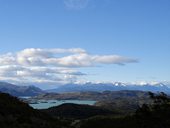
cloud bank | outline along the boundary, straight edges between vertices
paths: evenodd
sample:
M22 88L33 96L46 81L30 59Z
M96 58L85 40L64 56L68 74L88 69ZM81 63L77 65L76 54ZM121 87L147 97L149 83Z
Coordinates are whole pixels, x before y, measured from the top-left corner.
M66 83L73 82L77 81L81 77L88 74L86 74L81 72L80 69L83 67L94 67L100 65L115 64L120 65L124 65L128 63L135 63L139 61L136 59L126 57L117 55L93 55L89 54L86 50L80 48L64 49L57 48L51 49L29 48L21 51L19 51L15 53L9 53L1 55L0 56L0 80L6 80L11 82L30 83L54 84L61 83Z

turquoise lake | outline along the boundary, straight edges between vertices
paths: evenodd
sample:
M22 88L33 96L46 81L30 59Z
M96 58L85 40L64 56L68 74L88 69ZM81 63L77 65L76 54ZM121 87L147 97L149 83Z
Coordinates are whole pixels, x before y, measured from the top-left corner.
M44 100L46 101L42 100L40 100L35 104L29 104L30 106L36 109L48 109L46 108L57 106L65 103L69 103L82 104L93 105L97 102L96 101L88 100Z

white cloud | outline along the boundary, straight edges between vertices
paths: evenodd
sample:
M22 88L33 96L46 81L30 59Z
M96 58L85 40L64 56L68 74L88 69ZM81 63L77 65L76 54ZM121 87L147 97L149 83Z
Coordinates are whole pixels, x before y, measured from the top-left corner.
M98 55L90 55L86 53L82 53L84 54L77 54L64 57L60 58L47 59L48 62L46 63L56 64L56 63L61 66L72 67L84 67L95 66L97 64L116 64L123 65L127 63L133 63L138 61L139 60L135 59L119 56L115 55L106 55L102 56Z
M77 10L85 8L88 4L89 2L89 0L64 0L64 3L67 8L72 9L76 9Z
M115 55L105 55L103 56L95 56L93 57L95 61L95 62L107 64L113 64L124 65L126 63L134 63L139 61L136 59L129 58L121 56Z
M80 48L64 49L57 49L59 48L51 49L41 49L32 48L28 49L25 49L21 51L19 51L15 53L9 53L2 55L0 55L0 80L19 81L24 83L28 82L29 83L30 81L34 83L59 83L76 82L82 76L87 74L80 72L79 70L83 67L92 67L103 64L113 64L124 65L127 63L135 63L138 61L135 59L129 58L121 56L115 55L94 55L88 54L85 50Z

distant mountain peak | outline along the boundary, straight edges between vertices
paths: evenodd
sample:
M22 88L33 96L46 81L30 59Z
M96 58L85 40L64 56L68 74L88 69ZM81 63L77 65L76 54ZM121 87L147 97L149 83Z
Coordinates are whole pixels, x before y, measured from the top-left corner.
M21 86L12 84L5 82L0 82L0 92L8 93L14 96L33 96L38 95L42 93L44 92L39 88L34 86Z
M126 86L126 84L121 82L116 82L114 83L113 84L113 85L118 86Z
M105 91L112 91L129 90L137 90L146 91L159 92L163 92L170 93L170 89L167 84L166 86L164 83L158 83L154 82L150 83L124 83L120 82L108 83L97 83L87 82L89 83L81 84L69 84L61 86L55 89L48 90L46 91L53 92L61 93L64 92L77 92L92 91L96 91L100 92Z

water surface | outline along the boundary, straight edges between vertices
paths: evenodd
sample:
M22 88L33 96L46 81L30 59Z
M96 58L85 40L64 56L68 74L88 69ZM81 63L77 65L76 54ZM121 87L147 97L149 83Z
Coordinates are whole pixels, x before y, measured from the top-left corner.
M65 103L69 103L82 104L93 105L97 102L96 101L88 100L40 100L35 103L29 104L31 106L36 109L46 109L50 107L57 106Z

